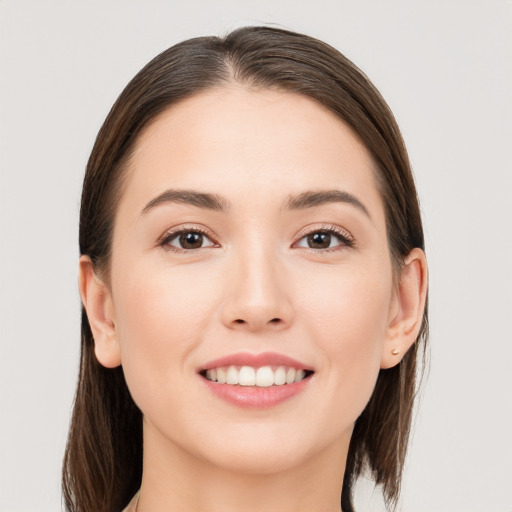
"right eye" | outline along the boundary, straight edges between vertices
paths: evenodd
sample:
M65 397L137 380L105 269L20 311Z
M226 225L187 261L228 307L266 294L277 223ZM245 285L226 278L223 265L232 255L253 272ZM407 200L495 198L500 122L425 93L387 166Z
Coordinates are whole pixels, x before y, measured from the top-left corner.
M207 235L201 231L188 229L186 230L176 231L167 235L162 241L161 245L174 248L175 249L183 251L195 250L206 247L212 247L215 245Z

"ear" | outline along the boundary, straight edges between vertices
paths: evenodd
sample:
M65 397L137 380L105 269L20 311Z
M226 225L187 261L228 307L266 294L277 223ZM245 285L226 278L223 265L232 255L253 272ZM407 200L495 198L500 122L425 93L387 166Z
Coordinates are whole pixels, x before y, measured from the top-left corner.
M87 256L82 255L80 259L79 268L79 288L82 302L87 314L94 340L95 353L98 360L102 365L108 368L113 368L121 365L121 354L119 342L116 332L114 310L111 293L108 287L95 272L93 266L91 259Z
M386 339L383 348L381 359L381 368L391 368L400 362L402 358L416 340L421 327L426 300L428 283L428 274L426 258L424 252L418 248L414 248L405 260L401 271L399 284L393 298Z

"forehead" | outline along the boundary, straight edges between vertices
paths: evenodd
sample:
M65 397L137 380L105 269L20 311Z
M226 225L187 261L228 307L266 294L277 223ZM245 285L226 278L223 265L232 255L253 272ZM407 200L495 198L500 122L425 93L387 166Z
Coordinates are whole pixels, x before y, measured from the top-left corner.
M243 200L243 204L266 204L273 198L280 202L285 195L300 193L304 190L339 188L358 195L364 195L367 202L381 204L374 177L375 167L370 154L348 125L322 105L307 97L294 93L269 90L254 90L242 86L232 85L198 94L168 108L148 125L139 137L128 168L126 185L121 202L140 210L146 202L166 189L185 188L230 195L235 200Z

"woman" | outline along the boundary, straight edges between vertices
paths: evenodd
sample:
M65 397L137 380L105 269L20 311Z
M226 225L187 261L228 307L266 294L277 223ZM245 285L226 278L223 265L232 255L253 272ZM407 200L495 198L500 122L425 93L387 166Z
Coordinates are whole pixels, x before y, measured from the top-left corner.
M378 92L354 65L330 46L304 35L266 27L241 28L223 38L209 37L185 41L156 56L128 85L111 110L96 140L85 175L80 222L80 291L83 303L81 369L63 471L64 497L69 511L139 511L341 510L353 511L352 488L358 476L369 469L391 508L398 498L415 393L416 359L426 337L427 270L419 208L407 154L394 118Z

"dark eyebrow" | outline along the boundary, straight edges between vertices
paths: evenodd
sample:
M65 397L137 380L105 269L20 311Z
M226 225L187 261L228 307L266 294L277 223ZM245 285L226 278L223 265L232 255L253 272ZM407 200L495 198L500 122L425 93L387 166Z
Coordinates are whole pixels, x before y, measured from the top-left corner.
M224 198L216 194L206 193L190 190L182 190L170 189L165 191L147 203L140 214L144 214L159 205L165 203L182 203L216 211L225 212L229 209L230 203ZM302 209L318 206L328 203L341 202L350 204L358 208L370 218L369 212L360 200L348 192L334 189L335 190L307 191L295 196L289 196L284 205L285 209L293 210Z
M308 191L295 196L291 196L286 200L284 205L286 209L292 210L309 208L329 203L341 202L350 204L354 206L371 218L369 212L362 202L353 195L345 191L333 189L334 190Z
M165 191L147 203L140 214L144 214L159 205L165 203L182 203L207 209L224 212L229 208L229 203L223 198L216 194L206 193L189 190L180 190L170 189Z

